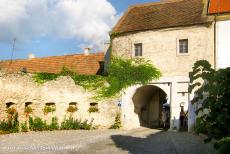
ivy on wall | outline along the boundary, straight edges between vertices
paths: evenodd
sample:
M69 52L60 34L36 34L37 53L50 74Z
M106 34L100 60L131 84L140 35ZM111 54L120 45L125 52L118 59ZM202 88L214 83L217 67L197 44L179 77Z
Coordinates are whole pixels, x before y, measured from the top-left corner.
M161 75L160 70L153 66L150 62L140 58L134 59L123 59L118 57L116 58L112 58L108 68L108 76L92 75L81 75L64 68L60 74L43 73L36 73L33 77L34 81L41 84L47 81L54 80L61 76L70 76L74 81L76 85L79 85L90 91L95 92L94 100L101 100L115 97L119 95L121 91L128 87L138 83L145 84L153 80L158 80Z

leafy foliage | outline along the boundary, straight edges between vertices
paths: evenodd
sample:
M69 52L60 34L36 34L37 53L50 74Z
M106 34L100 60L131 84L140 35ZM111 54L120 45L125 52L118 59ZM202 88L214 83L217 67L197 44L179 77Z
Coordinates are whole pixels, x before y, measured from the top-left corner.
M90 106L88 110L89 113L99 112L99 110L97 106Z
M29 119L29 126L30 130L37 131L42 131L47 130L47 126L46 122L42 120L43 119L36 117L34 120L31 116Z
M68 119L64 119L64 120L61 124L61 126L59 126L58 119L57 117L53 117L51 123L49 124L48 125L44 119L43 121L40 117L32 118L30 115L29 120L29 124L28 126L28 121L24 121L26 122L20 124L20 130L21 132L36 131L47 131L60 130L58 129L65 130L69 130L73 129L75 130L80 129L85 130L89 130L94 128L93 125L93 120L92 120L89 122L86 120L82 122L81 120L78 120L71 117ZM0 134L14 133L19 132L19 129L18 114L15 114L13 119L11 119L7 121L0 121Z
M115 118L115 123L109 128L112 129L117 129L121 128L121 120L120 113L118 113Z
M19 127L18 114L17 112L10 112L8 113L8 117L7 121L0 121L0 131L4 132L5 133L15 133L19 131Z
M193 72L190 73L190 80L192 84L190 87L190 92L196 88L199 88L195 92L195 98L191 101L194 103L202 102L202 106L197 110L197 114L201 114L197 120L197 127L196 131L199 133L206 133L209 138L205 141L208 141L214 138L218 140L230 136L230 78L230 68L222 69L215 71L207 61L202 60L195 63L193 68ZM222 144L218 144L217 148L220 149ZM228 150L230 151L230 146ZM202 82L199 81L204 81Z
M24 110L24 113L27 115L33 112L33 111L32 107L28 106L26 106Z
M230 137L225 137L220 140L215 144L215 148L218 149L220 154L229 154L230 152Z
M114 38L119 36L123 34L119 32L112 32L114 33L110 33L110 38L111 40L114 39Z
M120 94L121 91L128 87L138 83L145 84L153 80L157 80L161 75L160 71L156 68L148 61L139 58L135 59L131 59L113 58L110 63L108 70L108 76L92 75L80 75L65 68L63 68L62 72L59 74L42 73L38 73L33 76L35 82L39 83L43 83L47 81L53 80L61 76L70 76L75 82L75 84L79 85L90 91L94 91L95 93L94 100L101 100L115 97Z
M52 130L50 131L54 130L58 130L59 129L58 118L57 117L53 117L52 120L51 124L49 125L48 126L48 130Z
M65 130L69 130L74 129L74 130L79 129L89 130L92 129L92 125L93 119L89 124L87 120L86 120L83 122L80 121L82 120L73 119L75 118L71 117L68 119L64 119L64 120L61 124L61 129Z
M21 132L28 132L28 126L26 121L23 123L21 123Z
M74 113L74 112L78 111L78 110L77 106L74 106L70 105L67 109L66 111L70 113Z
M17 113L17 111L14 107L11 107L7 108L6 112L7 114L12 116Z
M45 82L50 80L54 80L60 76L57 74L55 74L43 72L42 73L38 73L33 76L34 81L40 84L46 83Z
M46 116L48 113L56 111L56 107L52 105L53 106L46 105L43 110L43 111Z

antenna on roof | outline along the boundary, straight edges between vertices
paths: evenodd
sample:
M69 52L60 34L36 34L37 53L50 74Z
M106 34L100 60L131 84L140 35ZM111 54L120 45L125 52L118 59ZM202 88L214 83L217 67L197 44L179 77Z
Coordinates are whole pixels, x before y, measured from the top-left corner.
M15 49L16 38L13 39L13 44L11 56L11 63L12 63L14 51Z

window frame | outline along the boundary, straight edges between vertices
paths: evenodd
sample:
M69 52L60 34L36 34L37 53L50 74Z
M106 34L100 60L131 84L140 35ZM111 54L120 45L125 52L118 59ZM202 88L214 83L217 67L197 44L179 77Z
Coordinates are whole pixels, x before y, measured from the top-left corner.
M189 56L190 54L190 50L191 52L190 47L190 42L189 44L190 40L189 37L179 37L181 38L177 38L177 56ZM187 40L187 52L183 52L183 53L179 51L181 51L180 48L181 50L180 44L181 46L180 41L184 41L182 40Z
M143 43L134 43L134 57L142 57L143 56ZM139 46L140 47L140 51L138 51L136 52L136 50L137 48L135 48ZM137 53L137 54L136 54Z

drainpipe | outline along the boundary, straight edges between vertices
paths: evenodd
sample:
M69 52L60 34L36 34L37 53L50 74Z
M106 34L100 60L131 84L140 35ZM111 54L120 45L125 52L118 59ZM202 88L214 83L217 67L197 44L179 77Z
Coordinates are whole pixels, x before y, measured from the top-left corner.
M217 30L216 25L217 21L217 17L215 14L214 23L214 69L217 70L217 50L216 47L217 49L217 44L216 31Z

